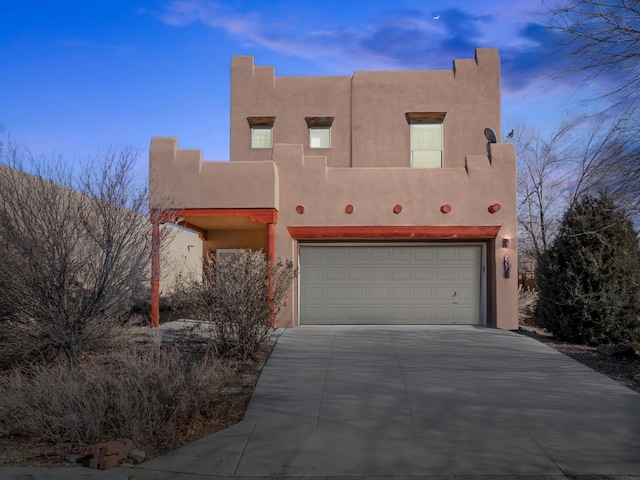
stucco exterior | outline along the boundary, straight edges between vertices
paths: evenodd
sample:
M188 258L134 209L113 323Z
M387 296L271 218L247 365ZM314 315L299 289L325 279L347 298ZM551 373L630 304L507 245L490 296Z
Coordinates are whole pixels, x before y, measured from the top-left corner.
M263 248L271 255L298 261L298 248L306 242L369 244L375 242L420 244L470 242L482 244L486 259L482 266L483 283L482 324L505 329L517 329L517 274L505 278L504 261L507 254L512 265L517 265L516 232L516 165L513 144L488 143L483 130L489 126L500 135L500 63L497 49L478 49L474 59L455 60L451 71L357 72L351 77L277 77L273 67L254 66L253 57L233 57L231 71L231 127L230 162L204 162L199 151L179 149L175 138L153 138L150 151L150 186L152 206L181 210L182 223L199 231L203 239L203 254L221 248ZM411 168L410 112L442 119L442 168ZM308 122L308 118L331 118L331 148L310 148ZM252 148L250 118L271 118L273 148ZM279 326L298 326L298 284L296 279L286 309L276 318Z

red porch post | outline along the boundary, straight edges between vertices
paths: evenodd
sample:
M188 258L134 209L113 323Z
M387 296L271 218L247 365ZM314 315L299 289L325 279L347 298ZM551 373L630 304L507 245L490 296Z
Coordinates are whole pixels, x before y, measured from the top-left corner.
M266 244L267 242L267 256L272 264L275 262L275 223L268 223Z
M151 277L151 309L150 314L152 327L159 327L160 312L159 310L160 302L160 225L154 217L153 221L152 242Z
M267 256L270 264L272 267L275 263L275 223L268 223L267 230L267 237L266 241L267 245ZM273 288L274 288L272 275L273 274L270 268L269 273L269 289L268 300L271 305L273 297L274 292ZM272 310L270 324L270 328L274 328L275 324L275 315Z

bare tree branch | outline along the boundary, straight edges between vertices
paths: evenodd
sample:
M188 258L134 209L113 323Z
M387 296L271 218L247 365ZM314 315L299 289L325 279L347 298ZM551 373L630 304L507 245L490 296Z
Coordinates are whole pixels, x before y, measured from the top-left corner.
M634 102L639 101L640 83L640 17L640 3L636 0L571 0L563 6L549 9L547 16L547 26L559 35L559 43L569 54L571 62L564 74L583 72L587 74L589 79L599 78L611 79L609 90L604 93L616 105L629 102L631 96Z
M22 355L37 351L46 358L62 354L74 359L83 351L111 339L136 298L146 296L149 283L150 231L146 190L136 185L133 168L138 157L138 152L131 148L107 149L76 173L62 158L34 158L27 150L9 141L2 151L0 166L0 256L3 260L0 264L0 343Z

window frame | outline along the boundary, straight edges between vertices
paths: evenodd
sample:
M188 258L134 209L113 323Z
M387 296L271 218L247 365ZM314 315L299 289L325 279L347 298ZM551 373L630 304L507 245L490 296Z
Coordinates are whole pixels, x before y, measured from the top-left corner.
M407 112L405 115L410 128L410 168L444 168L444 119L447 112ZM414 145L414 140L416 136L416 130L423 125L428 125L439 126L439 148L416 148ZM416 166L414 159L417 152L439 152L440 159L439 166Z
M250 135L250 143L251 149L273 149L274 137L273 128L276 118L275 116L262 116L260 117L247 117L251 132ZM268 142L259 142L258 132L261 133L268 130L269 132Z
M331 127L309 127L309 148L314 149L327 149L331 148ZM326 145L314 146L313 137L313 132L328 132L326 139L329 143ZM325 140L321 137L316 137L320 140Z
M309 130L309 149L328 149L332 148L332 124L335 117L329 116L305 116L305 121ZM321 131L328 132L328 145L314 146L312 136L314 131Z
M251 149L268 149L273 148L273 129L270 127L258 127L251 127ZM266 136L262 137L263 132L269 132L268 141L266 143ZM259 132L261 135L257 136Z

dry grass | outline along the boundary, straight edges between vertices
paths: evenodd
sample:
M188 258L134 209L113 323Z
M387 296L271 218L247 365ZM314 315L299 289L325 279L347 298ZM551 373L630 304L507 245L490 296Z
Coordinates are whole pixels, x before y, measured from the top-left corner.
M519 324L531 324L539 297L539 293L537 289L525 288L521 285L518 290L518 318Z
M273 344L266 345L256 360L247 361L215 359L200 346L191 344L161 345L131 345L127 349L83 355L77 364L62 360L50 364L24 366L0 376L0 466L51 466L64 464L65 455L84 454L88 446L99 442L121 438L132 438L137 448L144 450L149 458L236 423L242 419L261 369L269 354Z

